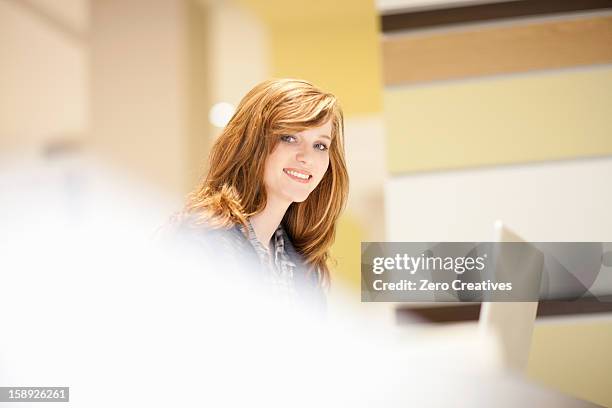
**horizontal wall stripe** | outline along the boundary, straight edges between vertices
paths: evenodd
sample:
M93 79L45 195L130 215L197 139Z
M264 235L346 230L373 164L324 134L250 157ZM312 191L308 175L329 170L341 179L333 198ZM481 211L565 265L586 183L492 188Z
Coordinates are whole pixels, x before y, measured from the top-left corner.
M383 32L387 33L402 30L411 30L455 24L461 24L513 18L537 16L601 9L612 8L612 0L581 0L577 1L541 0L524 0L522 1L511 1L480 4L471 4L425 10L407 11L403 13L386 14L381 17L381 27Z
M385 90L384 95L388 169L392 174L493 165L612 155L612 66L603 66L598 68L566 70L544 74L536 73L476 80L393 87Z
M534 22L509 26L500 26L473 28L454 32L384 36L382 42L384 80L386 85L391 85L479 76L597 64L612 63L612 15L607 14L567 20L555 21Z

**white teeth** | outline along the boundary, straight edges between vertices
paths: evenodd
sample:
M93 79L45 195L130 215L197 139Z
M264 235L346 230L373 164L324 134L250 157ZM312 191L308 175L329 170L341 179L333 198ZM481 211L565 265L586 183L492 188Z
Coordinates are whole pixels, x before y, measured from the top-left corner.
M309 179L310 176L304 174L289 170L285 170L285 172L291 175L305 180Z

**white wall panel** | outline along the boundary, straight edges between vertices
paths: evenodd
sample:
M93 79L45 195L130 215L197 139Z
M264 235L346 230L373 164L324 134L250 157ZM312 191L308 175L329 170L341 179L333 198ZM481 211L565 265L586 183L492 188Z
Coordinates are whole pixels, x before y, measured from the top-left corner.
M386 228L388 241L493 241L493 222L500 218L526 240L535 241L612 241L612 158L589 159L494 167L456 171L423 173L393 177L385 185Z

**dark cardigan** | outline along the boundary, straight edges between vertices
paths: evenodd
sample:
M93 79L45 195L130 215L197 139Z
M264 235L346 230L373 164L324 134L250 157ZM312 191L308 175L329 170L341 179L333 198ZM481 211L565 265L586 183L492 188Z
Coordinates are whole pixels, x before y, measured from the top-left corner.
M176 230L182 242L186 243L201 255L208 257L227 266L234 272L238 272L238 276L253 280L254 285L263 284L264 274L268 273L260 261L255 249L241 230L240 225L236 224L231 229L213 229L203 225L194 223L189 218L178 223ZM296 301L319 315L326 315L326 296L318 281L316 274L308 272L308 266L303 257L294 247L285 229L283 227L283 237L285 244L285 250L289 258L296 266L293 274L295 290L297 297Z

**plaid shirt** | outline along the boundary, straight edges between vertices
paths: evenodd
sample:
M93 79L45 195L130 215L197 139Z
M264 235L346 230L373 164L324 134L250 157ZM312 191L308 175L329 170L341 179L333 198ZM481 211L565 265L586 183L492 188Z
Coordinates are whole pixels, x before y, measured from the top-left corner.
M275 231L271 240L271 249L265 248L257 238L249 220L246 229L240 224L235 224L231 229L211 229L196 223L189 217L178 221L175 227L179 237L190 245L195 244L196 248L201 250L203 256L211 256L231 269L249 273L252 268L251 260L259 263L257 272L262 271L263 277L260 282L283 302L292 306L298 303L309 304L321 313L325 315L326 303L325 294L317 281L320 271L313 274L307 272L308 266L303 257L294 248L289 236L281 224ZM248 275L257 280L257 273Z
M286 302L291 305L295 304L296 291L294 279L296 264L292 262L285 248L285 233L281 224L275 231L271 240L272 248L266 248L257 238L250 220L248 219L246 232L244 226L239 226L241 232L247 236L250 243L255 250L261 263L266 269L265 279L270 288L279 299Z

